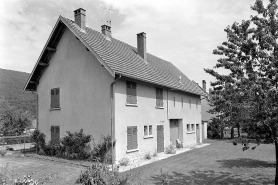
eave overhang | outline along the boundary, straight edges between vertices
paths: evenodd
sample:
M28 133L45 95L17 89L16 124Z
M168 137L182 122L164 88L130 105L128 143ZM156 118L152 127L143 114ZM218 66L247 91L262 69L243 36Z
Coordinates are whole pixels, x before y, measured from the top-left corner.
M57 46L66 28L68 28L83 44L98 60L108 71L114 78L115 76L115 72L101 59L86 41L77 33L76 33L62 16L60 16L57 21L45 45L37 61L35 66L32 71L24 87L25 92L26 91L36 91L39 83L39 81L44 71L49 65L49 61L56 51Z

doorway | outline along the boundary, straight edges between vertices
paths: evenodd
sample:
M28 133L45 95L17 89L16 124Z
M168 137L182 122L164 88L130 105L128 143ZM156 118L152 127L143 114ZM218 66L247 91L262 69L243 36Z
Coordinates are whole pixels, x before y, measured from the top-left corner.
M157 125L157 153L164 152L164 126L162 125Z

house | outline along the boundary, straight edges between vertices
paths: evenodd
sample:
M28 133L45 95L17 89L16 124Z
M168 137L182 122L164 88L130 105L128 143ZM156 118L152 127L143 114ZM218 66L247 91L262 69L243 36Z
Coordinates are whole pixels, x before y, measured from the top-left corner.
M34 91L37 95L37 115L38 119L37 128L46 135L46 140L56 142L68 131L75 132L83 129L86 134L91 134L96 142L103 136L110 135L117 141L113 153L115 161L123 157L136 158L143 156L146 152L163 152L165 147L171 144L175 145L178 138L185 146L202 142L201 115L201 96L206 94L176 67L171 63L148 53L146 49L146 33L137 33L137 49L112 37L111 26L103 25L100 32L91 29L86 26L86 11L81 8L74 11L74 21L60 16L44 47L40 56L25 86L25 91Z

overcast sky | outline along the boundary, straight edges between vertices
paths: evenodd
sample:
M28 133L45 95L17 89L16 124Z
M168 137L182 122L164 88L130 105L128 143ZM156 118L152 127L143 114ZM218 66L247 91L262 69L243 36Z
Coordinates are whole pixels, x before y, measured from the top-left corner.
M34 66L59 16L60 15L74 20L73 11L78 8L82 8L86 9L86 24L93 29L100 31L101 25L106 23L109 19L109 12L103 8L112 8L112 36L131 45L136 46L136 34L142 32L147 33L147 52L151 53L161 58L171 62L181 70L186 76L200 84L203 79L207 80L207 84L214 79L209 75L204 72L203 68L212 68L215 64L219 56L212 55L212 51L226 39L226 35L223 30L229 25L232 25L234 21L240 22L249 18L256 13L250 10L250 5L254 4L255 0L144 0L36 0L0 0L0 10L1 14L0 21L0 68L22 71L30 73Z

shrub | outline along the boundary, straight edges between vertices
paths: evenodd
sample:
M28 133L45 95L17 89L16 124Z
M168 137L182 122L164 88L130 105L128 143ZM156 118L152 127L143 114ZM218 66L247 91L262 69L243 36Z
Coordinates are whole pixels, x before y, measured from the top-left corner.
M165 153L168 154L175 154L176 152L176 147L175 146L171 144L172 145L167 146L165 149Z
M14 185L38 185L38 182L32 179L30 175L27 175L26 177L25 175L23 179L18 178L14 180Z
M124 157L119 160L119 164L122 166L126 166L130 163L129 158Z
M152 156L155 157L157 157L157 151L156 150L154 151Z
M100 143L96 144L94 142L94 147L92 152L91 155L92 160L96 161L101 162L111 163L111 156L110 152L109 152L112 146L112 140L111 136L107 135L109 136L102 136L102 139L98 142ZM113 143L113 146L115 146L115 140Z
M151 159L151 155L149 151L148 153L145 154L144 159L149 159L147 160Z
M107 166L100 163L96 163L91 166L92 167L87 168L87 170L83 172L81 170L81 173L79 177L76 182L78 184L95 185L93 184L100 185L118 185L122 184L117 172L109 171L109 169Z
M5 149L0 149L0 154L3 158L4 156L7 152L7 150Z
M68 131L65 136L61 139L61 143L67 157L71 159L87 159L90 155L90 147L88 143L91 141L91 135L86 135L83 133L83 129L82 128L79 132L71 133Z

